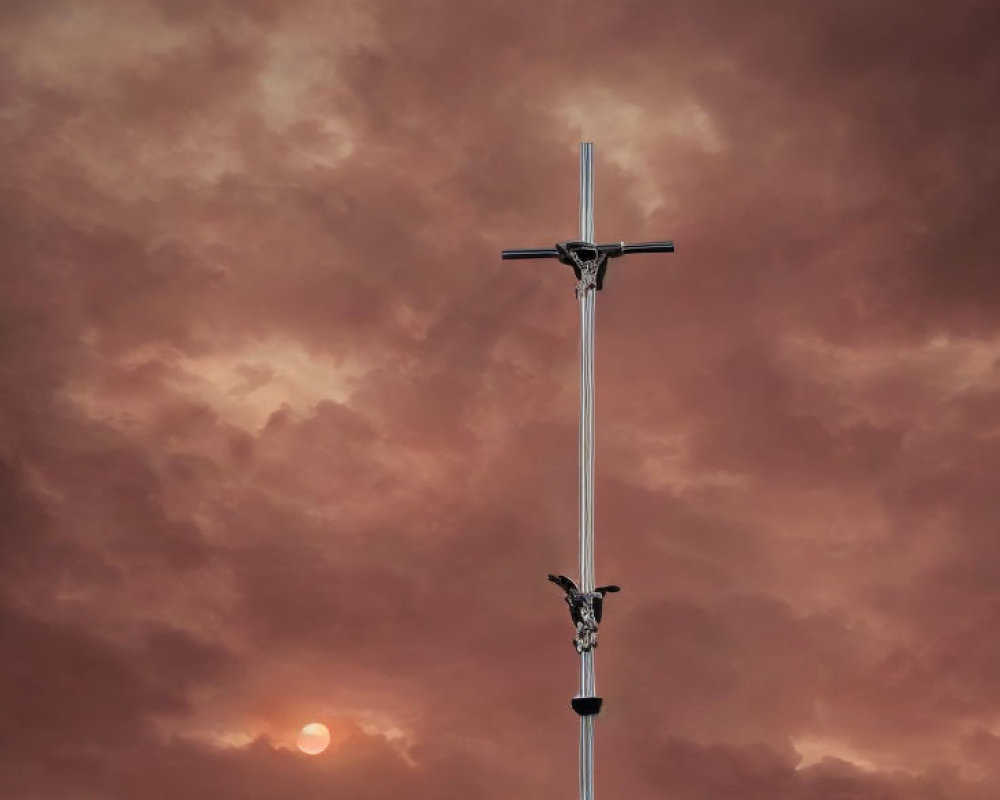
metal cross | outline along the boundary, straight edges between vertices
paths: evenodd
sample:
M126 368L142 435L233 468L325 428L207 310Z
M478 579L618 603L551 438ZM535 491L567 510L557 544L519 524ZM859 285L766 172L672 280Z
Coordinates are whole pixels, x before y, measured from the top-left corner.
M609 259L632 253L673 253L675 245L670 241L635 243L594 244L593 143L580 143L580 240L559 242L551 249L502 250L504 260L554 258L572 268L577 279L576 290L580 314L581 345L580 352L580 397L581 409L579 439L579 555L580 577L579 587L564 575L550 575L549 579L564 589L576 631L573 643L581 658L580 690L570 703L581 719L579 788L581 800L593 800L593 722L601 708L602 698L596 695L594 653L605 593L619 591L618 585L595 587L593 506L594 484L594 329L596 291L601 290Z

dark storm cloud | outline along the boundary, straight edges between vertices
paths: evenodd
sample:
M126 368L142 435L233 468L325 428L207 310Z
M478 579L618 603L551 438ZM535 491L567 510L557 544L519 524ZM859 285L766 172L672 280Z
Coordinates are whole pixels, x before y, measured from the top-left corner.
M567 707L576 668L565 607L544 574L575 571L575 316L570 275L557 265L500 265L497 250L575 236L575 140L597 138L599 236L679 241L675 257L615 265L598 311L598 575L622 583L602 631L598 791L661 797L981 799L996 793L996 493L997 300L990 213L996 202L996 13L990 3L586 3L218 3L7 4L4 14L0 307L0 506L3 510L4 705L15 717L0 729L7 796L29 797L470 796L556 794L573 788L576 724ZM330 719L340 738L326 757L310 760L289 753L297 727L316 718Z

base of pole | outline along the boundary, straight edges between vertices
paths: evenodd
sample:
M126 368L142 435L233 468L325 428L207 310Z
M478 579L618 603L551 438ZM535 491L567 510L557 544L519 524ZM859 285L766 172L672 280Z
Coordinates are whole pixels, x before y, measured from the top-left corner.
M604 698L598 697L574 697L571 700L572 709L580 716L589 716L596 715L600 712Z

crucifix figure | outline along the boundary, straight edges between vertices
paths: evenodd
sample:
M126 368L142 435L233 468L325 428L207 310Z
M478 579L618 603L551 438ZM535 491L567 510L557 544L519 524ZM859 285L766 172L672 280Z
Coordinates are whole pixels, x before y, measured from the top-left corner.
M609 260L632 253L673 253L675 248L671 241L636 243L595 244L593 189L593 144L580 143L580 234L578 240L561 241L551 248L502 250L502 259L555 259L571 267L577 280L576 291L580 314L581 345L580 352L580 391L581 411L579 445L579 553L580 575L579 587L569 577L549 575L549 579L564 589L577 634L573 641L581 659L580 692L570 703L581 718L579 800L593 800L593 722L602 705L602 698L596 696L594 653L604 594L618 590L618 586L604 586L595 589L593 505L594 470L594 317L596 292L602 289Z

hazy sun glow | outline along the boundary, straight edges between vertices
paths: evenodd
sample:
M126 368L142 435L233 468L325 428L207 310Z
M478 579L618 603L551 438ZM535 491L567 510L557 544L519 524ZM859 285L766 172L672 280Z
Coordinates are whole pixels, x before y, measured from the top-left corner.
M330 742L330 733L326 726L320 723L309 723L303 727L299 733L297 740L297 744L300 750L305 753L311 755L317 755L326 750Z

